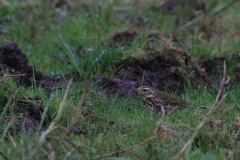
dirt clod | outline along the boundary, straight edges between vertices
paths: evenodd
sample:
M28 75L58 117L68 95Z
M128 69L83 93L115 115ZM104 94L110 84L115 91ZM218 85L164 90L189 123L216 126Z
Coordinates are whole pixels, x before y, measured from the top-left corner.
M33 121L35 122L33 123L39 124L41 121L43 117L44 107L42 104L41 97L37 96L36 96L32 98L30 97L26 97L23 101L23 99L18 101L17 104L16 104L20 111L21 112L27 114L27 117ZM47 112L43 125L47 125L51 120L51 117L48 112Z
M83 130L79 127L73 126L70 131L71 132L75 133L73 134L82 135L86 135L87 134L87 130Z
M122 45L120 46L127 45L131 45L131 44L137 35L136 31L134 30L132 31L126 31L120 32L115 34L110 41L110 44L113 46Z
M183 78L175 73L172 73L172 71L171 67L174 66L179 66L179 65L175 63L175 64L168 60L164 58L160 57L156 57L155 59L146 60L144 61L140 61L136 59L128 60L125 61L119 65L118 74L116 77L124 79L128 79L134 82L135 82L135 87L136 87L140 86L144 75L144 80L142 85L152 86L154 85L156 89L165 90L168 88L170 91L174 91L177 89L180 91L184 90L183 89Z
M25 134L29 134L30 132L35 130L37 126L35 122L34 124L34 121L28 118L26 118L19 116L13 115L15 116L5 116L3 119L3 123L7 124L8 123L12 121L11 125L8 130L8 134L9 133L12 135L10 136L19 135L21 133L22 129L23 126L23 130ZM1 127L0 132L4 131L4 128L2 128ZM24 127L23 124L23 122L24 123Z
M131 97L135 95L136 95L134 89L136 89L137 83L135 81L129 80L123 80L119 78L115 78L111 79L111 80L106 77L98 76L93 77L93 82L97 82L97 80L102 87L103 85L103 89L107 90L106 91L106 95L109 95L107 96L112 97L116 95L117 92L118 94L118 96L122 98L125 97L125 98L130 96Z
M27 86L31 86L32 80L33 77L36 81L36 84L39 85L41 84L44 87L52 87L53 85L51 78L48 76L43 76L42 72L36 70L33 66L29 66L27 57L24 53L19 47L18 49L17 43L10 43L6 45L3 45L0 49L0 67L2 70L6 70L9 69L10 74L13 75L20 75L18 76L13 77L20 83Z
M115 124L116 123L112 120L108 123L111 125Z
M169 11L174 9L180 6L184 6L188 5L192 7L190 8L195 8L197 10L203 10L201 11L205 13L207 11L207 7L205 3L201 2L200 2L197 0L176 0L178 1L172 0L166 0L161 6L157 8L158 10Z

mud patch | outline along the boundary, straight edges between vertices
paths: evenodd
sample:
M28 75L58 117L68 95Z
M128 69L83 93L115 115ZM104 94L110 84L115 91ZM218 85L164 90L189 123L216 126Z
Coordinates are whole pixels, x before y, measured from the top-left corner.
M23 132L24 134L28 134L35 131L36 127L37 129L43 117L44 106L42 104L40 97L36 96L33 98L28 98L22 99L16 102L14 102L16 109L19 109L18 114L24 114L24 116L16 116L18 115L10 116L5 116L2 120L1 126L5 124L6 125L10 123L11 124L7 132L11 134L12 136L17 135L17 136ZM51 117L48 111L43 122L43 126L47 126L51 121ZM0 130L1 134L3 131L4 133L5 127L2 127Z
M103 89L106 90L106 95L110 97L110 98L114 96L118 93L118 96L122 98L125 98L135 96L136 94L134 90L139 84L136 83L138 82L131 80L124 80L120 78L107 79L109 78L102 76L96 76L92 78L93 83L98 82L99 85L103 86Z
M13 115L15 116L5 116L2 120L3 125L4 123L6 124L11 123L10 128L9 126L8 133L12 136L17 135L17 136L21 134L21 133L23 130L25 134L30 134L28 133L34 132L37 127L37 126L34 122L34 121L28 118L26 118L19 116ZM0 131L1 133L4 132L4 128L1 128Z
M207 7L205 3L197 1L198 0L176 0L178 1L172 0L168 0L166 1L159 7L155 8L156 10L169 11L170 11L180 6L190 6L192 8L197 9L195 10L200 10L205 13L207 11Z
M193 69L186 60L185 56L181 50L166 46L163 51L158 51L153 48L145 47L145 53L147 58L143 59L138 59L134 58L126 60L116 66L117 70L114 78L110 79L100 76L96 76L92 79L94 83L95 82L99 81L99 84L106 90L106 94L112 97L118 92L118 97L132 97L136 96L136 92L134 90L138 87L142 85L151 86L157 89L168 92L173 92L177 91L179 95L183 92L184 88L188 85L187 81L190 80L190 82L193 86L197 85L196 74L188 74L194 71ZM196 60L193 58L191 58L191 62L198 67ZM160 53L154 53L156 52L162 52ZM158 54L158 56L155 55Z
M51 121L51 117L48 111L44 114L43 115L45 107L44 105L43 107L43 102L39 96L30 97L24 94L26 93L19 93L20 97L16 95L13 94L20 91L16 88L9 88L4 82L0 82L1 87L1 91L3 92L0 102L0 112L4 111L6 116L4 117L2 122L0 122L1 125L0 132L5 130L5 125L11 124L10 125L10 127L8 131L11 135L15 132L16 133L23 131L27 135L30 131L34 131L39 125L42 122L43 127L48 125ZM10 113L16 114L18 115L9 116L13 114Z
M28 65L28 61L27 57L21 49L19 48L18 47L16 43L10 43L6 45L3 45L0 49L0 69L5 71L8 69L10 74L13 75L17 75L13 77L20 83L26 86L31 86L32 83L32 79L35 79L37 85L39 86L40 84L44 87L51 87L53 86L52 79L48 76L43 76L42 72L38 71L36 71L34 67Z
M145 85L149 86L153 86L158 89L166 91L167 89L172 92L178 89L180 93L181 92L183 91L183 78L175 73L173 73L171 67L174 66L178 66L178 64L172 62L159 56L152 60L140 61L136 59L128 60L125 61L118 66L117 76L118 78L129 79L135 82L136 86Z
M85 135L89 132L86 130L84 130L79 127L73 126L70 131L71 132L77 135Z
M16 106L18 107L19 111L26 114L28 118L35 122L37 124L39 124L41 121L43 117L44 107L42 104L43 102L39 96L36 96L32 98L31 97L27 97L18 101L17 100ZM51 117L49 113L47 112L45 119L43 123L43 125L46 125L50 123L51 121Z
M217 56L211 57L201 62L203 65L203 70L204 68L207 74L211 79L211 80L216 82L217 86L220 80L218 76L222 74L223 64L223 60L226 60L227 68L228 70L228 66L235 68L235 69L233 72L236 74L231 74L229 78L230 78L234 81L238 83L240 80L240 68L238 62L240 59L240 52L236 52L238 53L232 53L231 55L223 56ZM231 64L229 63L230 61L231 63ZM233 65L237 64L236 65L236 66ZM232 65L234 66L231 66Z

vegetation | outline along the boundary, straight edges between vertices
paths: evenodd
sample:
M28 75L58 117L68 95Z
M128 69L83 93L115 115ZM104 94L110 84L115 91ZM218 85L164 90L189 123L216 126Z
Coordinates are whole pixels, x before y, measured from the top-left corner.
M225 90L228 94L222 106L217 110L192 142L188 149L182 156L187 159L238 159L240 155L239 131L240 127L239 113L240 97L239 77L240 72L239 59L239 3L221 0L197 1L203 8L199 8L184 0L175 5L173 9L164 8L164 1L145 0L121 1L79 1L71 0L48 2L42 0L36 1L11 1L13 2L0 1L0 42L2 46L15 41L27 56L29 64L34 66L36 70L55 79L61 75L67 82L61 87L52 87L47 89L43 86L37 84L35 78L31 79L31 86L21 85L12 73L11 68L4 70L0 60L2 71L0 79L0 158L5 159L90 159L98 158L107 159L169 159L177 154L192 135L209 110L200 108L189 108L175 111L161 119L161 115L147 109L140 96L135 96L127 98L119 98L118 93L109 95L101 83L88 83L96 75L105 76L110 79L116 77L119 65L126 60L135 58L141 61L150 60L162 55L164 48L169 47L181 49L171 36L176 36L182 43L186 52L198 62L199 66L203 63L211 63L214 59L217 63L218 72L210 73L215 88L219 88L215 82L222 79L223 73L222 56L227 58L227 74L232 80L231 85L226 86ZM206 87L200 76L197 85L193 85L190 77L186 77L186 82L182 91L167 89L170 85L165 87L170 94L177 96L182 92L181 98L190 103L211 107L215 100L217 93ZM30 103L38 108L43 106L39 123L32 130L31 123L26 123L26 118L31 119L18 105L25 103ZM131 35L137 34L128 44L123 44L122 40L115 42L113 37L126 30ZM145 47L155 48L154 55L147 54ZM155 137L154 129L159 120L163 120ZM72 125L77 128L68 132ZM233 52L238 57L233 59ZM49 115L52 121L47 121ZM150 38L151 34L158 35ZM226 6L226 10L220 10ZM102 158L101 154L107 156ZM73 82L69 79L73 77ZM143 80L145 71L143 71Z

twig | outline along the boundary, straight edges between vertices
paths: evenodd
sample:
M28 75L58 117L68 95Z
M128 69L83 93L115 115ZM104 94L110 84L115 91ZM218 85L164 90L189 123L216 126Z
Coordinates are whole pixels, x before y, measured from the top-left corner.
M222 123L221 127L223 127L223 123L224 113L224 101L221 105L222 113L221 117L222 119L221 125ZM226 60L225 58L223 62L224 68L224 73L226 73ZM224 86L221 94L221 98L223 96L225 88L224 90ZM223 85L225 85L226 81L225 83L226 78L225 76L224 83Z
M171 160L173 160L177 159L186 151L189 146L193 141L197 135L206 123L207 122L208 122L211 117L219 107L224 101L227 95L227 93L224 93L224 89L224 85L226 77L226 63L224 63L224 74L219 90L214 103L209 111L202 121L200 123L196 129L195 130L192 136L191 137L183 147L181 151L176 155L172 157L171 156ZM221 99L219 102L219 98L221 97ZM223 93L225 94L222 96L221 96Z
M134 146L132 146L126 149L117 151L115 152L109 153L99 156L94 157L90 160L98 159L106 157L112 156L116 154L127 152L128 152L134 149L135 148L143 145L156 138L156 136L153 136L149 138L148 139L141 142Z
M192 67L196 72L203 80L205 82L209 85L216 90L214 86L208 81L205 79L205 78L197 69L193 64L191 61L191 57L189 57L187 53L186 53L178 39L174 36L173 36L176 41L177 41L181 48L188 61Z
M222 8L218 11L211 14L210 16L215 16L224 11L230 7L237 2L239 2L240 0L237 0L233 1L229 3L224 7Z
M55 127L48 128L44 133L45 136L52 132L53 131L57 128L59 127L57 126L53 126Z
M177 106L171 110L168 114L169 115L170 115L179 107Z

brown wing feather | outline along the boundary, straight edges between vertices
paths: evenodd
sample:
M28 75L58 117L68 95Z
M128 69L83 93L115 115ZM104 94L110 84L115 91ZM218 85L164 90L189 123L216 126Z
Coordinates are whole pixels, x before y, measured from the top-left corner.
M159 97L158 96L159 100L157 99L155 100L160 101L164 104L167 105L181 105L185 106L192 105L179 98L173 96L167 93L163 92L161 92L161 95L163 96Z

